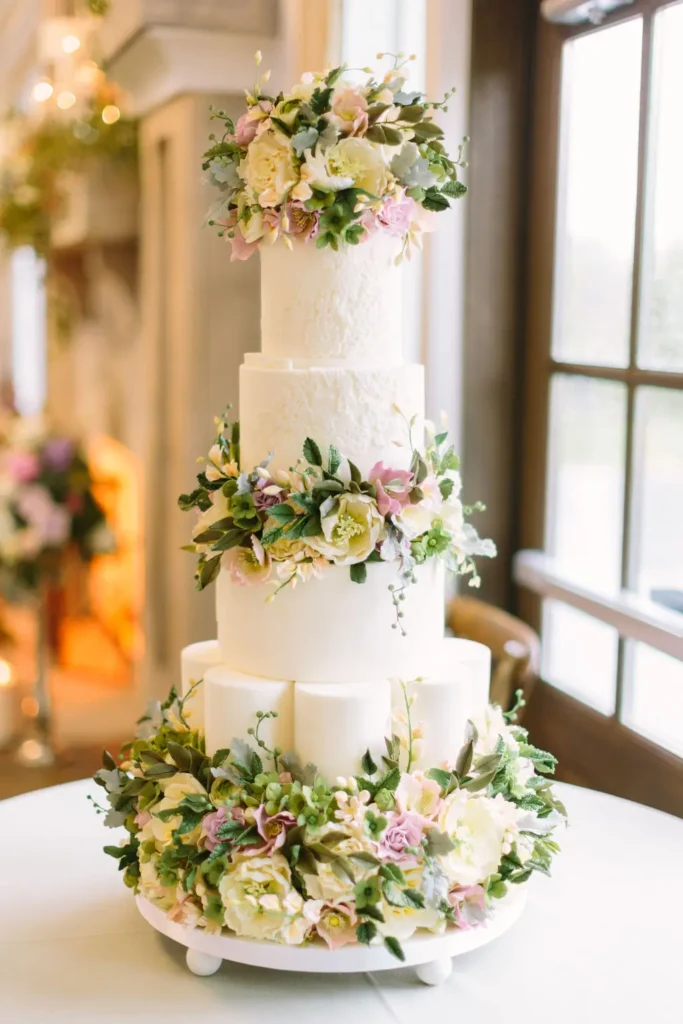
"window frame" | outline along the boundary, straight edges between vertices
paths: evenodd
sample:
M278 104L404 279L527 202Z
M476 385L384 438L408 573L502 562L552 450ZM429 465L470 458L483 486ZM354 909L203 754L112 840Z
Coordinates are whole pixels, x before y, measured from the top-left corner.
M633 488L635 458L636 398L639 387L650 385L683 392L683 372L652 370L637 365L641 317L642 274L648 192L646 179L651 131L650 121L655 37L654 20L658 11L677 5L675 0L639 0L608 15L600 25L559 26L539 18L537 42L535 95L528 209L528 254L527 333L524 374L524 399L519 537L521 550L514 559L514 581L522 588L516 605L523 616L540 629L543 597L555 598L617 628L619 636L614 726L642 739L622 723L630 640L640 640L683 661L683 617L641 597L630 588L634 581ZM562 49L568 40L605 30L638 17L643 19L636 209L628 365L624 367L585 365L554 358L551 351L553 325L561 130ZM597 592L564 577L552 557L543 551L546 535L549 424L551 380L558 373L623 383L626 388L626 434L621 571L621 590L611 594Z

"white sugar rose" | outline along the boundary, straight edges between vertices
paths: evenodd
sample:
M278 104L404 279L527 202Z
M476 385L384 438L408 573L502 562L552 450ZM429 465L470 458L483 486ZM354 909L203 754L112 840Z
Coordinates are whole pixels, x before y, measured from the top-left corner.
M289 865L283 855L276 852L269 856L242 857L231 864L219 882L219 890L225 910L225 924L237 934L259 939L284 942L292 945L302 943L310 924L300 923L304 905L303 897L292 887Z
M248 146L247 154L239 164L239 173L243 180L252 188L262 207L272 207L278 205L298 180L299 175L294 160L294 154L288 139L278 131L266 130Z
M383 936L392 936L401 941L409 939L417 929L423 929L439 934L446 930L446 921L435 908L427 906L423 908L399 907L390 904L384 899L381 906L385 922L377 924L378 929ZM422 885L422 867L404 868L404 873L407 885L417 891L421 891Z
M352 179L354 186L378 197L383 196L388 190L393 178L384 159L381 147L363 138L349 137L341 140L327 152L327 162L331 175Z
M322 519L323 537L315 537L307 538L307 545L335 563L344 565L362 562L367 558L384 536L384 520L380 515L373 499L366 494L343 494L335 504L331 512Z
M451 882L464 886L481 883L490 875L496 872L503 855L503 846L513 838L516 828L517 809L500 795L493 799L459 789L444 799L437 821L439 828L446 833L456 846L451 852L438 858L441 866Z
M319 863L317 875L307 875L306 882L308 895L315 900L322 900L328 903L345 903L354 900L354 882L344 877L340 877L336 875L328 863ZM335 852L342 856L362 852L376 854L376 848L366 836L356 836L343 840L335 846ZM359 862L353 866L357 882L362 881L369 877L377 869L371 865L365 866Z

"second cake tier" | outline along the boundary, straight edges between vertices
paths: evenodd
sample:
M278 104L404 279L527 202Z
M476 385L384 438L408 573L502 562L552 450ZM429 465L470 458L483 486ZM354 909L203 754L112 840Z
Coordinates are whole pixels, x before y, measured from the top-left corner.
M374 678L414 678L423 672L427 652L443 639L445 587L443 563L434 558L415 570L417 582L406 587L403 600L394 599L390 586L401 587L397 562L368 563L366 583L360 584L351 581L348 566L328 565L319 577L287 587L271 599L272 589L262 585L247 586L234 582L225 568L218 576L216 597L218 637L223 662L240 671L260 676L317 683L338 681L361 682Z

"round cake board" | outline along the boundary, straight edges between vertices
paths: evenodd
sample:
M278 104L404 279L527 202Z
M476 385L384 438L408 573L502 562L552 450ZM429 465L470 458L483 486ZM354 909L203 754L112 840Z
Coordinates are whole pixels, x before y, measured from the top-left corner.
M150 925L169 938L187 947L186 961L189 969L196 975L207 976L217 972L223 960L256 967L303 973L365 973L413 966L420 981L428 985L438 985L448 978L452 970L452 958L488 944L510 929L522 913L527 897L526 886L513 886L505 897L497 903L495 911L485 924L468 930L451 929L442 935L418 933L402 943L406 961L400 962L380 944L367 946L354 944L332 951L321 943L302 946L291 946L222 934L214 935L169 920L164 911L156 907L140 894L136 896L138 910Z

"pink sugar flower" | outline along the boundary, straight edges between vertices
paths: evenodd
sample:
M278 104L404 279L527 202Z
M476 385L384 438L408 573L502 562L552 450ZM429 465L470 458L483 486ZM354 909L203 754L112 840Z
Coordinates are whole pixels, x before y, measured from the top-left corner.
M416 215L416 205L413 199L404 194L397 197L389 197L384 203L377 216L377 223L379 228L396 237L403 237L408 233L410 226Z
M354 908L344 903L334 904L325 902L320 909L320 915L316 923L317 934L325 941L330 950L334 950L346 945L357 941L356 930L357 920Z
M218 832L220 828L226 821L233 820L245 825L244 813L241 807L234 807L230 808L222 807L216 811L208 814L202 819L202 833L205 839L205 844L207 849L212 851L221 841Z
M284 845L288 829L292 828L296 823L296 818L291 813L283 811L269 817L263 804L255 812L254 819L259 835L265 841L265 846L251 847L245 852L254 853L260 856L267 856Z
M150 822L152 817L149 811L139 811L134 818L134 822L137 827L141 829Z
M355 88L349 87L336 92L333 99L331 112L327 116L328 120L337 127L341 133L352 136L364 133L368 126L367 101L364 95Z
M402 811L399 815L394 815L383 835L379 845L379 852L384 858L395 862L407 861L412 855L405 852L406 847L419 847L421 843L424 819L419 815L412 812Z
M453 909L457 926L465 931L482 923L486 917L485 891L481 885L471 885L463 887L454 888L449 894L448 901Z
M233 236L229 238L231 245L231 262L248 260L259 248L259 241L253 242L247 242L244 238L240 231L236 229Z
M413 475L410 471L400 470L395 470L385 466L383 462L379 462L371 469L368 481L376 487L377 503L380 514L385 517L397 514L410 502L410 492L412 488Z

